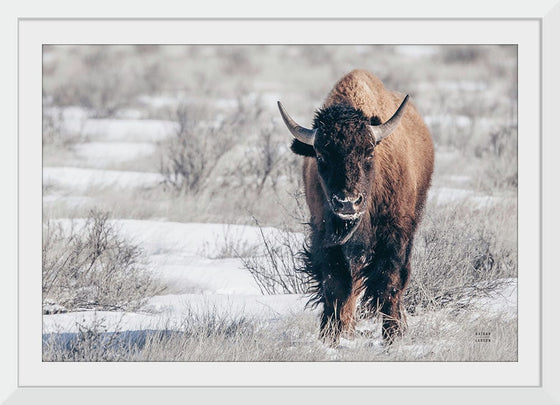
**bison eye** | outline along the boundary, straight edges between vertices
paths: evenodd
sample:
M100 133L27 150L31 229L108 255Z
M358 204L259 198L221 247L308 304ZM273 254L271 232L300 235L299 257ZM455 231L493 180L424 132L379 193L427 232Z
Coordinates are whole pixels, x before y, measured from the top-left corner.
M323 155L317 155L317 161L319 170L322 171L326 170L328 166L327 162L324 157Z

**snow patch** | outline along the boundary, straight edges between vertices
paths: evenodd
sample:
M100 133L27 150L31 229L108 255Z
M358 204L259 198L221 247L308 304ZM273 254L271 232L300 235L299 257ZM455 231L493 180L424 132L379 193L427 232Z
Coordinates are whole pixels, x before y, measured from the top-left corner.
M444 176L446 180L452 183L463 185L467 184L471 181L471 177L467 175L447 175L445 176Z
M465 200L469 197L473 195L473 191L464 189L452 188L443 187L441 188L432 188L430 191L430 198L435 199L438 205L442 205Z
M470 128L472 125L472 119L465 115L453 115L428 115L424 117L426 124L431 127L436 125L440 125L448 127L450 126L460 128Z
M152 155L155 151L156 147L153 143L145 142L91 142L74 145L74 149L80 159L87 161L88 165L97 168L102 168L112 163L120 163Z
M441 80L439 81L429 81L418 83L417 88L418 86L419 91L426 92L432 92L435 90L450 92L455 92L459 93L468 92L477 92L484 91L488 89L488 83L484 81L464 80L453 81L449 80Z
M479 287L487 291L485 295L474 298L469 301L469 305L475 310L471 313L482 313L488 315L503 318L515 319L517 315L517 295L518 287L516 278L509 278L497 280L498 286L492 289L484 288L484 284Z
M430 45L399 45L394 47L395 52L404 56L421 58L419 57L426 57L434 55L438 53L439 51L438 47Z
M504 200L504 198L499 196L495 196L481 195L476 193L472 190L459 188L445 187L432 187L429 191L429 199L434 201L438 205L443 205L455 203L467 203L478 208L485 208L490 207Z
M44 205L49 204L62 203L69 207L75 208L86 205L93 202L95 200L90 197L81 196L61 195L63 194L54 193L52 194L44 195L42 200Z
M203 294L236 294L240 295L253 294L260 294L260 289L249 272L244 269L240 259L225 259L213 260L194 257L185 257L182 265L158 265L156 260L150 260L150 266L155 275L162 280L176 289L182 289L187 291L191 289Z
M102 187L111 187L123 189L145 187L154 187L163 182L165 177L158 173L106 170L89 169L70 167L43 167L43 184L48 185L65 188L70 188L75 191L84 191L93 186Z
M165 139L175 133L177 129L177 124L171 121L143 119L145 120L133 119L88 119L83 126L82 134L92 139L99 141L117 141L156 142Z
M267 227L262 228L238 225L163 222L143 220L110 220L111 225L126 239L141 247L147 258L147 266L150 271L176 291L188 292L196 291L202 294L260 294L260 289L249 272L243 266L241 259L235 257L214 259L214 257L220 257L222 252L231 250L227 244L235 243L253 248L254 254L262 253L262 233L272 244L282 237L281 231L275 228ZM79 230L86 225L86 219L53 219L67 233L70 229ZM303 245L304 235L295 233L290 235L298 246Z
M305 297L298 295L243 295L239 296L214 294L212 295L185 294L154 297L137 313L100 311L72 312L43 316L43 333L79 333L80 326L88 328L97 322L102 324L104 332L111 332L137 330L182 330L190 317L194 316L202 319L206 316L235 318L243 316L258 320L275 319L303 311L306 301Z

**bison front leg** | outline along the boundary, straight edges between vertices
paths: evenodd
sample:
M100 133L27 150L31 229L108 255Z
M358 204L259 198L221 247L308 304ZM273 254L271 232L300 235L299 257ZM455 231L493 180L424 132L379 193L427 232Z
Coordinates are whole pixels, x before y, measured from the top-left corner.
M381 312L383 318L382 329L382 333L383 339L386 343L391 344L398 337L402 336L407 327L406 317L402 301L402 297L404 293L404 289L399 289L392 287L386 295L387 295L383 302L380 312Z
M368 275L366 285L366 291L364 299L367 300L369 310L373 312L379 312L382 316L382 335L384 340L387 344L391 344L396 338L401 336L407 327L406 318L403 302L403 298L408 282L410 275L410 264L407 257L403 265L399 256L386 256L376 262L368 271Z
M356 308L357 304L350 270L341 249L338 247L328 249L325 256L327 260L323 263L322 286L322 291L323 313L321 317L320 334L321 338L326 342L334 346L338 343L340 338L343 334L350 337L354 334L356 323Z

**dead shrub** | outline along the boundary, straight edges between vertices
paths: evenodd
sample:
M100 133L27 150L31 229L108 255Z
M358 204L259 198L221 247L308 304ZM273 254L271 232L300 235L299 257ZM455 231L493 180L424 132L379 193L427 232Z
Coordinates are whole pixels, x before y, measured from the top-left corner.
M87 309L112 310L133 310L139 308L149 297L162 293L163 287L150 276L142 264L143 256L142 250L119 235L117 231L108 219L108 214L100 211L91 211L83 226L71 225L71 229L65 230L60 223L48 221L43 225L42 274L43 308L44 313L71 311Z

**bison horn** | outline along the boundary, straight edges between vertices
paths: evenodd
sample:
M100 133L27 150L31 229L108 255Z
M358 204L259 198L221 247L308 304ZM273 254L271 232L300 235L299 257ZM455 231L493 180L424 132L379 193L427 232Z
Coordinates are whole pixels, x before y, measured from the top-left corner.
M313 130L305 128L297 124L289 115L284 108L281 102L278 100L278 106L282 117L286 125L293 136L299 141L313 147L316 133L316 129Z
M409 97L407 94L403 101L397 110L391 118L386 122L382 124L376 126L370 125L369 129L374 139L375 143L378 143L382 140L388 136L395 130L404 114L405 110Z

